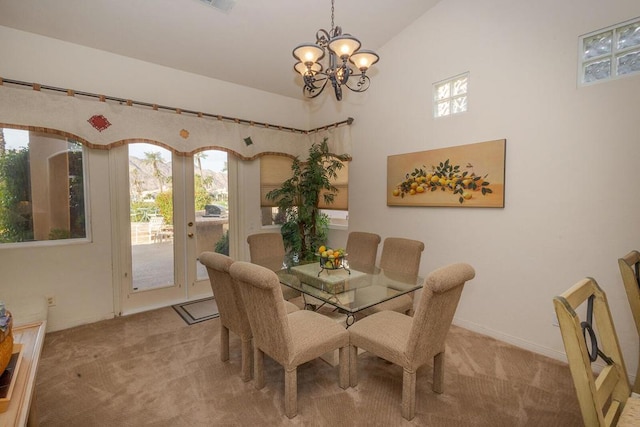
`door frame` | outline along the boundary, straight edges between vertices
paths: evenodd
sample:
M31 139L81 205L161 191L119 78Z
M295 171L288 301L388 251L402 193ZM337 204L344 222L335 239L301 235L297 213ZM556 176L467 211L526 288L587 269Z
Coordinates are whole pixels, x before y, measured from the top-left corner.
M132 314L212 296L212 292L208 278L197 281L197 264L189 261L197 259L195 239L188 234L195 233L194 168L193 156L179 156L172 152L172 170L174 237L174 286L132 292L132 272L129 179L128 145L109 149L110 175L110 195L111 201L113 274L114 310L115 315ZM232 155L228 155L227 160L228 175L230 256L237 260L239 228L239 206L237 194L238 178L238 159Z

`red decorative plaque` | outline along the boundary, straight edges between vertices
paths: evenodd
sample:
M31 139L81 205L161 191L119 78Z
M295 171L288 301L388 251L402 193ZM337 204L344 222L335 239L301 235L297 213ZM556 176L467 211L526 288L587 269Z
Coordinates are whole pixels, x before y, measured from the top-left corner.
M100 132L108 128L111 124L108 120L107 118L102 115L93 115L88 121L94 128Z

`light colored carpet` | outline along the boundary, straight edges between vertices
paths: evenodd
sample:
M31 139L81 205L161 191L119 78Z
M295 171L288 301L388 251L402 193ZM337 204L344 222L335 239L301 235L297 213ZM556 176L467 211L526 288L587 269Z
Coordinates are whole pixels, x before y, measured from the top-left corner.
M231 333L231 360L223 363L219 358L219 319L188 325L169 307L47 334L37 378L39 420L42 426L266 426L293 425L316 426L399 426L403 425L512 427L517 426L581 426L582 421L568 365L457 327L452 327L448 339L445 367L444 393L439 395L431 391L432 369L430 365L418 373L416 417L411 423L401 419L401 410L402 369L367 353L359 355L359 383L356 388L340 389L337 383L337 369L320 360L312 361L298 368L298 416L289 421L283 413L284 371L278 364L265 357L266 388L257 391L252 382L244 383L240 378L240 339Z

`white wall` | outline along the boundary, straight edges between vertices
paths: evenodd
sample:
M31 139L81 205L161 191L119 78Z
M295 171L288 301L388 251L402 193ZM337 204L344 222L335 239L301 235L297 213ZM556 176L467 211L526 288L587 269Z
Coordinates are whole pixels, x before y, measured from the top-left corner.
M143 62L136 60L0 26L0 77L37 83L176 107L300 128L309 128L309 116L304 102ZM92 242L83 244L56 246L0 247L0 298L8 301L25 296L55 296L57 305L49 309L48 330L57 330L114 316L114 290L112 284L112 224L110 216L109 167L108 152L90 150L88 161L89 165L90 204L92 225ZM255 194L259 194L259 162L248 162L239 168L240 184L250 186L249 190L241 192L242 230L260 223L260 209L254 209ZM258 180L250 179L257 174Z
M640 75L587 87L576 86L578 36L640 16L638 1L557 0L444 0L380 50L379 72L367 94L367 108L348 105L359 95L348 93L340 107L342 115L354 108L353 161L350 167L350 229L371 230L383 235L414 238L425 242L421 271L423 275L440 266L460 260L474 265L478 275L466 289L455 319L458 324L560 359L565 357L559 329L553 326L552 298L586 276L593 276L607 293L630 374L636 375L638 340L617 266L617 258L640 246L640 200L636 184L640 158ZM490 209L386 207L386 156L498 139L507 138L505 209ZM432 83L470 71L469 111L456 117L432 119ZM321 122L337 112L329 102L318 116Z

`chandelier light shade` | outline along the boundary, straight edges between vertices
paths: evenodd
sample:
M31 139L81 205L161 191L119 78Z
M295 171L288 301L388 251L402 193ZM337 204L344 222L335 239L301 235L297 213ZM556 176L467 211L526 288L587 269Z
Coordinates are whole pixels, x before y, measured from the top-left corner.
M343 86L354 92L364 92L369 88L370 80L366 74L367 70L379 60L379 56L371 50L360 49L361 44L358 39L349 34L343 34L340 26L334 26L334 0L331 0L331 30L327 31L323 29L317 30L315 43L303 43L294 48L293 55L298 61L293 68L302 75L304 84L303 89L304 96L311 98L317 97L330 82L333 87L337 101L342 100L342 90Z

